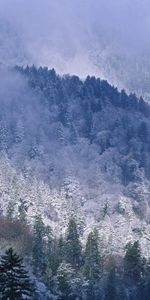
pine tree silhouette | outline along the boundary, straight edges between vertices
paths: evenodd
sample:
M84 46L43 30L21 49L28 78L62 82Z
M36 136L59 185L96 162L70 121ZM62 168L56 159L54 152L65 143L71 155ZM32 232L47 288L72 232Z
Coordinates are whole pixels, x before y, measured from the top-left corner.
M11 300L32 299L33 291L34 293L33 285L30 281L27 271L26 271L24 266L22 263L22 259L14 252L12 248L11 248L6 251L6 252L4 256L2 256L0 266L0 295L2 300Z

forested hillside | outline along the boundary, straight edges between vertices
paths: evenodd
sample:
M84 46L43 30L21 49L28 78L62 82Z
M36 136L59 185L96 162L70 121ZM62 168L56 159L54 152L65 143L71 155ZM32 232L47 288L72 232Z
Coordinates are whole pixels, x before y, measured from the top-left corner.
M4 294L8 291L9 283L6 267L9 259L21 262L11 248L3 255L7 247L12 247L23 257L30 276L31 287L28 292L33 295L28 299L41 300L55 299L112 300L148 300L149 294L150 207L150 107L142 98L138 99L134 94L128 95L123 91L119 92L115 87L110 86L108 82L88 76L83 82L76 76L65 75L61 76L57 75L54 69L32 67L17 67L7 71L1 68L0 75L0 251L2 255L0 283L0 287Z
M37 214L41 214L45 223L50 225L57 235L64 232L70 217L75 216L80 230L80 234L84 241L90 230L96 227L103 242L104 247L109 252L121 254L126 243L131 241L140 240L143 253L147 256L150 247L149 236L149 221L150 213L149 209L150 147L150 107L142 99L137 99L135 95L127 95L124 91L118 92L117 88L111 86L105 81L88 76L85 81L81 81L77 76L58 76L55 71L44 68L37 69L33 66L24 68L17 67L13 70L5 71L1 70L0 109L0 194L1 214L18 217L22 211L26 212L28 220L32 223L33 217Z

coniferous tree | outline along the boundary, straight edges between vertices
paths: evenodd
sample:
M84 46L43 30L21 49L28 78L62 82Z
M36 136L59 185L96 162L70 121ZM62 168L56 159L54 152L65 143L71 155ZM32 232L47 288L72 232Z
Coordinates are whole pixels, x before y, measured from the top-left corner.
M57 252L54 252L54 244L52 235L52 231L49 225L45 229L45 235L46 239L45 248L45 270L43 276L44 281L46 285L49 289L51 289L53 282L52 284L53 278L53 273L55 270L56 266Z
M136 282L139 282L141 278L143 270L143 259L141 255L141 251L140 246L138 241L137 241L132 244L130 242L126 247L126 252L125 256L124 261L125 274L126 278L130 279Z
M4 300L11 300L32 299L33 291L33 286L30 281L28 274L24 267L22 263L22 259L14 252L12 248L11 248L5 252L7 253L2 257L0 265L0 285L1 299Z
M89 234L86 245L85 252L85 259L84 270L84 274L88 280L93 281L93 282L99 279L101 272L101 260L99 251L98 240L98 234L96 230L95 230Z
M72 267L76 269L77 268L80 266L81 262L81 245L79 240L79 236L76 223L74 219L71 219L69 222L67 231L66 242L66 261L71 264Z
M62 235L59 237L58 244L57 248L58 246L57 250L58 248L58 254L57 252L58 256L58 262L59 264L62 263L63 260L65 260L65 248L66 244L65 246L65 241Z
M33 259L33 263L34 271L37 276L41 276L44 274L46 267L46 257L45 252L46 246L45 235L46 233L44 224L42 219L40 215L39 215L35 217L34 232L33 250L32 253Z
M72 284L74 277L75 274L73 269L70 264L68 264L64 262L62 262L59 267L57 271L56 279L59 291L61 292L61 299L63 300L67 300L69 299L72 300L76 298L73 298Z
M52 265L50 264L52 264L53 248L53 242L52 231L50 227L51 226L47 226L45 229L46 243L46 255L48 262L48 264Z
M97 230L95 230L89 234L87 240L84 256L84 262L83 273L88 283L88 285L86 293L86 299L89 300L95 300L100 299L100 286L99 282L101 273L102 272L101 267L101 260L99 251L98 240L98 234Z

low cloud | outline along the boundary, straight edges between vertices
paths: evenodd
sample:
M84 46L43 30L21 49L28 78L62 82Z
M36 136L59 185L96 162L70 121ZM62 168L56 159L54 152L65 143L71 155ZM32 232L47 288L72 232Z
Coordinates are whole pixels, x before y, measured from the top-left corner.
M125 76L130 76L130 68L136 71L137 62L143 66L141 58L145 57L149 62L150 42L149 38L150 32L150 1L146 0L141 1L139 0L110 0L106 1L102 0L54 0L0 0L0 62L4 64L28 64L45 65L56 68L58 72L65 73L75 73L83 77L87 74L93 74L103 77L108 78L112 83L126 86L128 85L122 74L121 80L122 84L119 81L122 67L120 61L124 55L130 67L125 68Z

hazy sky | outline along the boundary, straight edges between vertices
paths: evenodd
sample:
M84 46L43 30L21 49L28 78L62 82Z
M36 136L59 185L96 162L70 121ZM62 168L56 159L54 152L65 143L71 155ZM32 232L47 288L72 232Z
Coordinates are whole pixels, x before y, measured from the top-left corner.
M119 54L127 54L129 60L138 56L145 55L149 57L150 53L150 0L0 0L0 61L4 63L34 63L38 65L46 65L50 67L55 67L60 72L76 73L82 76L89 73L102 76L105 71L100 62L97 66L97 55L101 61L104 57L104 62L111 52L111 58Z

